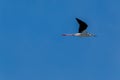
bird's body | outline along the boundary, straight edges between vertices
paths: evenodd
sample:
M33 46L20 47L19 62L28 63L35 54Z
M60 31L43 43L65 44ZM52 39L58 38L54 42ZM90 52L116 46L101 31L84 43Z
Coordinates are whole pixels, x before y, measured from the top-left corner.
M72 34L63 34L63 36L76 36L83 37L87 37L96 36L93 34L89 33L85 31L87 29L88 25L84 22L81 20L77 18L76 19L79 25L79 28L78 33Z
M73 34L63 34L63 36L74 36L83 37L87 37L96 36L94 34L88 33L75 33Z

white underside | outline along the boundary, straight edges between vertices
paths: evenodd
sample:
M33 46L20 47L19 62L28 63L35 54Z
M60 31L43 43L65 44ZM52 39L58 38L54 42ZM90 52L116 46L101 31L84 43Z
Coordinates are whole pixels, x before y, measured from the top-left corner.
M74 36L83 37L87 37L96 36L93 34L89 33L85 31L81 33L69 34L63 34L63 36Z
M78 33L74 34L74 36L85 37L87 37L94 36L94 35L87 32L82 32L84 33Z

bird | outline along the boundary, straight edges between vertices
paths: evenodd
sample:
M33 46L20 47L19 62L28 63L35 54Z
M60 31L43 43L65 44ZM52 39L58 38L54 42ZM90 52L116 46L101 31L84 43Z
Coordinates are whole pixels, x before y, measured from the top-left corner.
M88 26L85 22L77 18L75 18L78 24L79 24L79 28L77 33L71 34L62 34L62 36L72 36L85 37L95 37L95 35L87 32L86 30Z

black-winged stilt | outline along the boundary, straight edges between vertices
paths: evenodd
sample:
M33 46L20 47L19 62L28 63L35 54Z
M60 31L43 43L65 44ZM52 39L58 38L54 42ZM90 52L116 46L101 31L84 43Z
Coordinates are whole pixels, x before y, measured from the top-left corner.
M76 19L79 25L79 28L78 33L72 34L62 34L62 36L76 36L83 37L87 37L96 36L93 34L89 33L85 31L87 29L88 25L84 22L81 20L77 18Z

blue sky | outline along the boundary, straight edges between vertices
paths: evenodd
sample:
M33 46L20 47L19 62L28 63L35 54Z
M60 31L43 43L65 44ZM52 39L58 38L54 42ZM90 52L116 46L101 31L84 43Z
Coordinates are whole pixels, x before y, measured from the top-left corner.
M119 60L120 52L120 36L119 38L120 30L120 10L119 12L120 4L120 0L0 0L0 80L120 80L120 58ZM87 31L93 33L97 35L97 37L86 38L72 37L64 37L60 34L67 33L76 33L78 28L78 24L75 20L76 16L86 22L89 26Z

